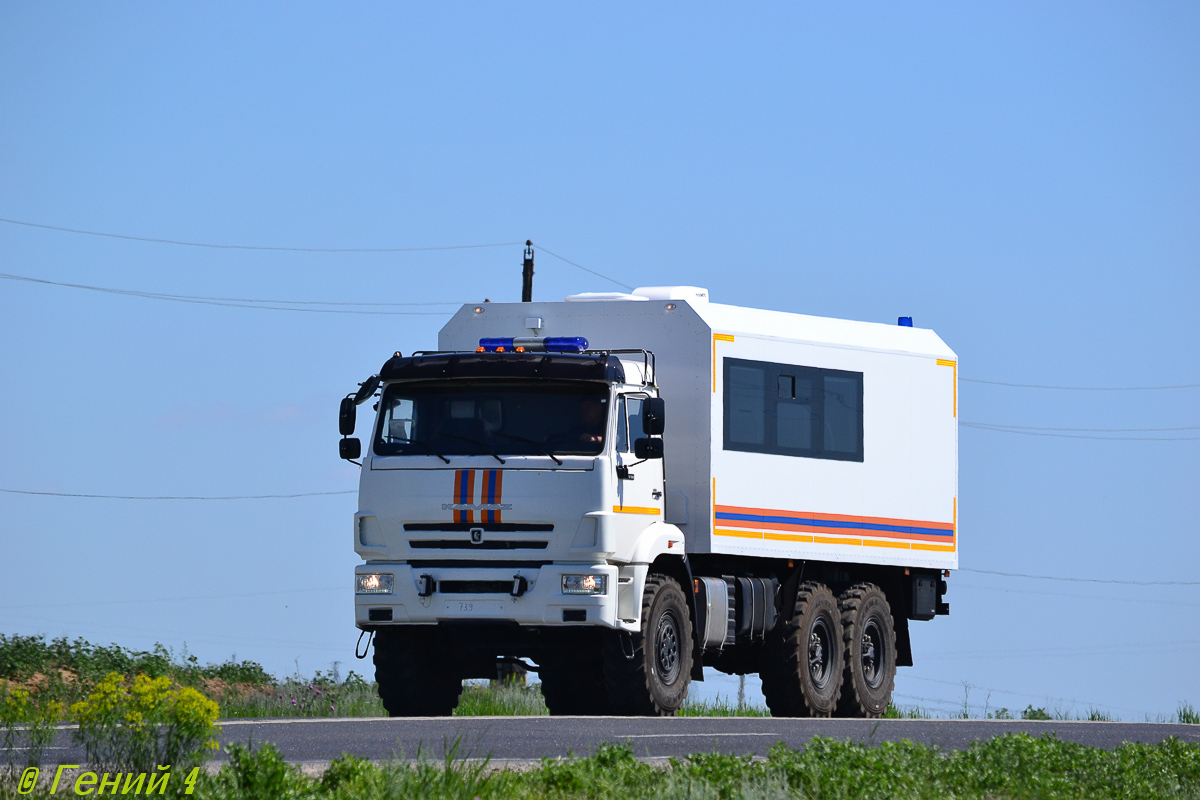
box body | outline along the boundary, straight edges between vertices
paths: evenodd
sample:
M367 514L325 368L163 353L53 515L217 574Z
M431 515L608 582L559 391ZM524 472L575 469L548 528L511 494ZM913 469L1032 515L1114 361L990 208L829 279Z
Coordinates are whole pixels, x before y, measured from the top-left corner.
M440 350L474 350L483 337L586 336L591 349L644 349L654 354L655 381L666 404L666 520L684 532L687 552L950 569L957 568L957 357L932 330L751 309L693 300L676 299L581 302L490 303L462 307L439 333Z

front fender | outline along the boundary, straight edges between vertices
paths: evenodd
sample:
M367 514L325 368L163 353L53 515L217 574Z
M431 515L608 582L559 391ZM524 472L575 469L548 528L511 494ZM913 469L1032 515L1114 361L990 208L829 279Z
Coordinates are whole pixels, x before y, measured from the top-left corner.
M636 564L649 564L662 555L676 556L682 559L685 555L685 539L684 535L677 526L663 522L657 521L647 527L639 536L636 544L629 558L629 563Z

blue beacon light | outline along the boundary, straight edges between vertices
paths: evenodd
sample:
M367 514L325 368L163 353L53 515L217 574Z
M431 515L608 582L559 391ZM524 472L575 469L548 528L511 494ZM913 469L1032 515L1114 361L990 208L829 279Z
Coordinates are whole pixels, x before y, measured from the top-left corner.
M507 338L489 337L479 339L479 351L484 352L512 352L519 348L527 352L579 353L587 350L589 342L585 337L515 337Z

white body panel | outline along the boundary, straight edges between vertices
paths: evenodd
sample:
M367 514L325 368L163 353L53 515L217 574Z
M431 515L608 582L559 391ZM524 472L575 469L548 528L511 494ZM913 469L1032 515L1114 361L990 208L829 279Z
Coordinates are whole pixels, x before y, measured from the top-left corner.
M664 295L665 299L480 305L463 307L440 332L438 349L472 351L483 337L530 336L585 336L591 349L646 349L655 354L658 393L667 403L665 520L684 532L687 553L710 553L948 569L957 568L957 356L930 330L741 308ZM724 449L724 360L728 358L863 373L863 461L844 461ZM629 561L630 553L612 553L612 560ZM537 330L524 327L531 317L541 323Z

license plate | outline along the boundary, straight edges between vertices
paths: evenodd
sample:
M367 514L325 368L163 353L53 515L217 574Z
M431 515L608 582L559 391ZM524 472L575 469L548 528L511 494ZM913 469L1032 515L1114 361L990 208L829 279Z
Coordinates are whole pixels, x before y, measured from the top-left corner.
M472 617L476 616L487 617L502 616L503 604L494 601L465 600L461 601L444 601L443 609L446 616Z

